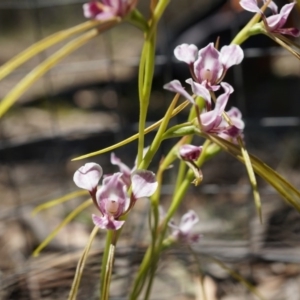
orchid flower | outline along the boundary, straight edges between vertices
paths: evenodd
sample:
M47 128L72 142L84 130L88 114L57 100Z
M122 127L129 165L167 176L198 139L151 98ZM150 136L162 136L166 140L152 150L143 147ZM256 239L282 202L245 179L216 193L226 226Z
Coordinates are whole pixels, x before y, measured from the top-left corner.
M146 170L137 170L131 175L132 191L131 199L127 193L127 187L122 178L123 173L119 172L104 178L102 186L97 192L96 197L99 209L102 215L102 217L94 215L92 217L95 225L102 229L117 230L121 228L125 221L119 220L117 219L126 213L132 204L138 199L152 196L156 190L158 184L155 178L155 174Z
M102 229L117 230L121 228L125 221L118 219L127 212L137 199L152 196L156 190L158 185L154 173L146 170L137 170L131 173L130 178L130 183L132 187L132 192L130 198L127 192L128 188L122 177L123 177L123 173L119 172L104 177L101 187L97 191L97 186L102 174L102 167L94 163L89 163L75 171L74 181L77 186L89 190L96 206L103 216L92 215L92 218L95 225Z
M178 150L180 158L186 161L194 161L198 159L202 151L202 146L196 146L188 144L183 144L185 145L180 146L179 151Z
M258 5L257 0L240 0L240 4L245 10L256 13L261 13L264 22L266 27L270 32L283 34L284 35L290 35L296 37L300 36L300 31L296 28L283 28L288 18L291 11L296 3L294 2L284 5L278 14L278 9L276 4L272 0L268 6L272 11L273 15L266 17L264 13L261 10ZM262 1L265 3L267 0Z
M136 1L134 0L101 0L101 2L99 1L91 1L83 5L83 10L85 18L100 20L106 20L115 17L124 17L132 10L136 3Z
M215 91L219 89L219 84L223 79L227 71L231 66L239 64L243 59L244 55L240 46L236 45L223 46L219 52L211 42L208 46L198 51L197 47L194 45L183 44L176 47L174 51L174 54L177 59L186 63L189 65L193 79L188 79L187 82L192 85L197 86L202 85L208 90Z
M218 133L223 130L220 126L222 122L223 118L223 115L222 117L224 111L230 95L233 91L233 90L232 86L227 83L224 82L220 84L224 88L224 93L219 96L216 100L215 106L213 110L207 111L200 114L200 118L202 127L202 130L207 133Z
M197 167L196 161L199 157L203 149L202 145L201 147L188 144L185 144L180 146L178 152L180 159L182 159L193 172L195 176L195 178L193 182L196 186L200 184L202 182L203 176L202 172L198 166Z
M195 224L198 223L199 219L196 213L192 210L191 210L182 216L179 226L175 225L172 221L168 224L169 226L172 230L172 237L178 241L183 242L188 244L197 242L201 239L201 234L197 233L192 233L192 230Z
M132 169L124 163L122 162L120 158L119 158L113 153L111 153L111 155L110 160L111 164L115 165L119 167L119 171L123 174L122 177L122 179L127 186L128 187L130 186L131 182L131 174L136 170L137 166L137 159L135 159L135 161L134 165ZM149 147L145 147L143 150L143 156L144 158L146 154L149 149Z
M223 120L220 126L224 128L222 131L218 133L219 136L227 140L237 143L236 137L244 135L243 134L243 132L245 125L244 121L242 119L242 115L239 109L235 107L233 107L227 112L226 113L229 118L230 118L232 125L228 125L227 121Z

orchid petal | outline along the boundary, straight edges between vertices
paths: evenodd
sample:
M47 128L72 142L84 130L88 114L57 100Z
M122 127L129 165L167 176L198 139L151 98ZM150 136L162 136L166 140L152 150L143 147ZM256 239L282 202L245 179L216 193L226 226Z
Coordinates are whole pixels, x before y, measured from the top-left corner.
M184 87L181 85L180 81L176 80L174 80L164 85L163 88L170 91L181 94L182 96L188 100L194 105L196 104L195 101L191 95L185 91Z
M277 14L278 12L278 6L274 3L276 2L271 1L268 6L272 11L273 14ZM264 4L265 3L269 0L263 0Z
M209 92L207 88L204 86L200 84L195 82L190 78L185 81L189 84L190 84L192 89L193 93L200 97L202 97L210 106L211 104L211 97Z
M198 159L202 151L202 147L192 145L188 144L183 144L185 145L180 146L179 151L178 150L180 158L184 160L188 160L193 161Z
M191 44L192 45L185 44L184 44L177 46L174 50L174 54L176 58L180 61L182 61L188 64L191 64L195 62L197 55L198 49L195 45Z
M219 96L216 101L216 104L215 109L217 110L218 114L218 115L222 115L223 111L224 111L230 95L234 91L231 85L225 82L222 82L221 85L223 87L224 91L224 93Z
M242 7L243 8L248 11L256 13L259 12L261 12L260 8L259 8L256 0L242 0L239 2Z
M220 55L218 51L214 46L212 42L209 45L199 51L198 55L198 59L195 62L194 67L194 71L199 83L206 81L212 84L214 84L221 76L223 72L223 67L220 61L219 57Z
M282 28L285 24L289 15L295 4L296 3L289 3L291 4L287 4L282 7L279 14L268 17L267 20L268 26L269 26L271 30L278 29Z
M103 171L101 166L95 163L86 163L86 164L78 169L74 174L73 179L76 185L80 188L85 189L91 192L95 191L97 189L98 183L101 177L102 177Z
M118 230L122 227L125 222L126 221L122 221L116 220L105 215L106 216L100 217L98 216L93 214L92 217L93 223L101 229L114 230Z
M116 165L118 166L120 171L123 175L122 178L124 182L127 186L130 186L131 182L130 175L131 177L131 170L127 165L122 162L120 158L119 158L113 153L111 153L111 159L110 157L111 164Z
M199 222L199 218L195 212L196 211L190 210L182 216L181 221L179 225L179 227L180 231L184 234L188 234L196 223Z
M135 199L137 199L145 197L149 197L153 195L157 188L158 184L154 173L150 171L144 170L137 170L132 174L131 178L132 182L132 192Z
M244 57L244 55L243 51L239 45L231 45L227 46L223 46L220 51L220 58L221 62L225 68L226 69L227 69L234 65L240 64Z
M106 177L102 185L96 194L96 199L100 210L103 215L112 215L117 218L124 212L128 203L129 199L126 191L126 187L121 179L122 173L118 172ZM116 203L117 211L112 212L111 208L112 203Z

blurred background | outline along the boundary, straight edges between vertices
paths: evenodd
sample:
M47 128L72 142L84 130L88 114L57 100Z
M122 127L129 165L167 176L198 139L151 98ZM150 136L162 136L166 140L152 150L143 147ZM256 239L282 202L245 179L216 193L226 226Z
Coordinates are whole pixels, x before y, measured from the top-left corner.
M32 258L31 253L59 223L85 199L77 198L32 217L31 213L34 207L48 200L54 199L76 190L72 178L75 170L89 160L102 164L105 174L117 170L110 165L110 152L86 161L70 162L74 157L107 147L137 132L138 107L137 74L143 34L131 25L123 24L97 37L67 57L30 88L0 121L0 299L66 299L69 291L78 259L93 227L90 216L96 210L92 207L80 214L71 224L67 225L38 258ZM263 205L264 224L260 225L256 215L245 167L226 154L222 153L203 166L204 182L197 188L191 188L176 217L176 222L189 209L194 209L201 219L196 229L203 233L203 239L194 248L199 255L208 300L221 299L256 299L243 286L208 257L216 257L246 278L268 299L300 299L300 215L284 203L272 188L258 178ZM248 150L275 169L297 187L300 188L300 95L300 62L265 36L251 37L243 46L245 58L242 64L229 70L226 79L235 89L228 105L240 107L246 123L245 139ZM220 37L220 46L226 45L252 16L240 8L237 0L172 0L159 26L155 75L148 117L149 124L162 117L173 96L161 87L172 79L184 80L190 76L186 65L175 60L173 53L174 48L181 43L192 43L201 48ZM51 34L83 22L82 0L0 0L0 64L4 63L34 43ZM136 206L124 230L117 254L111 299L125 299L149 239L146 233L148 222L148 203L142 200ZM152 299L201 299L199 272L192 256L183 246L165 253L157 273ZM97 285L105 232L100 232L94 245L81 287L79 299L97 299ZM0 95L1 99L30 71L67 42L63 42L48 49L23 65L1 82ZM137 146L134 142L114 152L131 167L134 162ZM167 208L172 194L172 186L176 173L169 169L163 189L162 205ZM169 149L174 141L166 141L151 166L154 172L160 159ZM294 10L287 27L300 27L299 8ZM141 0L138 8L147 15L149 1ZM171 121L175 123L186 120L187 111ZM146 143L150 144L154 134L148 134ZM280 7L287 2L275 1Z

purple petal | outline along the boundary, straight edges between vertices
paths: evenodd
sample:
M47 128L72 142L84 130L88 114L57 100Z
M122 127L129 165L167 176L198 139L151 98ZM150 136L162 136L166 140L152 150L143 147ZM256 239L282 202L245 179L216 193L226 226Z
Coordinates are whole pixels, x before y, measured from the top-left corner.
M157 188L158 184L156 180L155 174L153 172L145 170L136 170L132 175L131 179L132 181L132 189L133 195L135 199L146 197L149 197L153 195Z
M214 110L203 113L200 116L201 121L202 129L204 132L209 132L213 129L219 126L219 125L222 121L222 117L218 115L218 111L214 109Z
M126 186L123 182L121 178L123 173L114 173L114 174L105 178L102 185L96 194L96 199L100 210L103 215L112 215L116 218L123 214L127 207L129 202L129 198L127 192Z
M226 70L227 69L234 65L240 64L244 57L244 55L243 51L240 46L236 45L230 45L228 46L223 46L220 52L221 53L220 58L221 61Z
M239 2L240 4L245 10L256 13L261 11L257 4L257 1L255 0L242 0Z
M121 159L120 159L113 153L111 153L111 159L110 157L111 164L116 165L118 166L120 171L123 175L122 178L124 182L127 186L130 186L131 182L130 175L131 177L131 170L126 164L122 163Z
M189 234L192 232L190 232L193 227L199 220L199 219L195 211L191 210L182 216L181 221L179 225L179 227L180 231L184 234Z
M194 72L200 84L201 83L205 81L206 81L210 83L212 85L217 82L217 81L221 76L223 72L223 67L219 58L220 54L219 53L214 47L213 43L210 43L209 45L199 51L199 55L197 60L195 61L194 68Z
M112 18L117 16L117 13L111 10L107 10L109 11L104 11L100 13L95 16L95 19L100 21L102 20L104 21Z
M191 44L191 45L186 44L182 44L182 45L177 46L174 51L174 54L176 58L180 61L182 61L188 64L191 64L195 62L197 55L198 49L195 45Z
M273 14L277 14L278 12L278 6L272 1L271 1L268 6L272 11ZM269 0L263 0L264 4L265 3Z
M97 189L98 183L101 177L102 177L103 171L101 166L95 163L86 163L86 164L78 169L74 174L73 179L76 185L80 188L85 189L91 192L95 191Z
M95 1L83 4L83 11L84 17L89 18L93 18L97 16L101 11L99 8L99 7Z
M227 113L227 114L230 118L234 118L233 117L241 119L242 118L242 114L240 110L239 109L235 107L231 107L231 108Z
M202 149L202 147L196 146L190 144L187 144L180 146L179 151L179 155L181 159L185 160L189 160L193 161L198 159L201 153Z
M274 31L284 35L289 35L295 37L299 37L300 35L300 30L299 30L296 28L279 28L281 29L276 29L276 31Z
M279 14L268 17L267 20L268 26L269 26L271 30L279 29L283 27L285 24L289 15L295 4L294 1L293 3L287 4L282 7Z
M200 97L202 97L210 106L211 104L211 97L209 92L207 88L204 86L200 84L195 82L190 78L185 81L189 84L190 84L192 89L193 93Z
M222 82L221 85L223 87L224 91L224 93L219 96L216 101L216 104L215 109L218 113L219 116L221 116L223 112L224 111L230 95L233 91L233 89L231 85L225 82Z
M190 94L186 92L184 88L178 80L174 80L164 85L163 88L170 91L181 94L182 96L188 100L194 105L196 104L193 98Z
M114 220L114 219L107 216L101 217L98 216L93 214L92 217L93 223L101 229L113 230L117 230L121 228L125 222L125 221Z

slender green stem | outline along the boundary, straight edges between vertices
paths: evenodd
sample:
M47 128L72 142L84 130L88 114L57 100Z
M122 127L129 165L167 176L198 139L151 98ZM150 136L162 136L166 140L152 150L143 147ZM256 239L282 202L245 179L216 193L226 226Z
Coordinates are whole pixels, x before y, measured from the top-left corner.
M143 159L144 139L144 135L145 125L150 95L152 84L153 75L155 63L155 54L156 36L155 33L152 37L146 36L146 39L143 50L140 64L139 77L139 89L140 105L139 128L138 154L137 159L139 165Z
M110 23L120 22L122 20L118 18L114 18L104 21L94 20L88 21L65 30L60 31L39 41L28 48L4 64L0 68L0 81L4 78L14 70L27 61L39 53L64 40L69 38L74 35L86 30L103 25L105 26Z
M113 238L114 231L108 230L106 234L106 237L105 248L103 253L101 270L100 279L100 292L101 298L99 299L104 299L105 293L107 288L106 285L106 284L107 264L110 251L110 248Z
M149 26L147 22L141 13L136 9L135 9L128 15L130 16L127 16L126 20L130 23L144 32L147 32L149 28Z
M173 110L174 110L178 100L180 96L181 95L177 94L176 95L173 99L173 100L166 113L154 139L151 144L150 147L140 165L139 166L140 169L144 169L148 167L153 157L157 151L163 139L163 135L165 132L170 120L171 119Z

